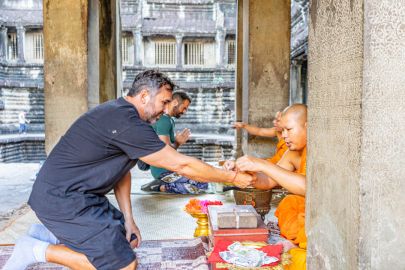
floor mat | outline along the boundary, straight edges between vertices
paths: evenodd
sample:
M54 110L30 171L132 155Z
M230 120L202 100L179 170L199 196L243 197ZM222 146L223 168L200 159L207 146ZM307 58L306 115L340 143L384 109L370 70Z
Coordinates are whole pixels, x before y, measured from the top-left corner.
M207 244L205 239L197 238L196 239L182 240L167 240L157 241L153 240L149 241L143 241L141 246L136 252L139 264L137 270L156 270L160 269L175 270L191 270L195 269L200 270L208 270L207 258L206 258ZM62 270L67 268L53 264L45 263L32 265L27 269L32 270ZM0 246L0 270L12 253L13 247L14 246Z

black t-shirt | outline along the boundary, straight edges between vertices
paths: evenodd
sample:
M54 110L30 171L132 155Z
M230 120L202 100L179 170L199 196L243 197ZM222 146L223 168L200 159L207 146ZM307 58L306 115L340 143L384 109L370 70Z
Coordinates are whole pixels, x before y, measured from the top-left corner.
M49 217L74 217L88 207L104 203L106 199L104 195L109 192L122 177L134 166L139 158L161 150L165 145L159 138L151 126L140 118L136 108L123 98L107 102L98 106L81 116L69 129L54 148L40 170L36 180L28 203L38 215L45 215Z

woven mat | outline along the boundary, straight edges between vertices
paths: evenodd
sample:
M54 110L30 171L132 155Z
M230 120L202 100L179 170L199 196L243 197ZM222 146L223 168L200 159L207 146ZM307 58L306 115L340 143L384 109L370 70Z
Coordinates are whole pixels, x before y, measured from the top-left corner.
M199 238L194 239L184 240L143 241L141 247L135 251L139 262L137 270L156 270L160 269L175 270L191 270L195 269L200 270L208 270L207 258L205 254L207 250L207 244ZM0 246L0 270L11 255L14 246ZM27 269L32 270L62 270L67 268L53 264L45 263L38 264L32 265Z

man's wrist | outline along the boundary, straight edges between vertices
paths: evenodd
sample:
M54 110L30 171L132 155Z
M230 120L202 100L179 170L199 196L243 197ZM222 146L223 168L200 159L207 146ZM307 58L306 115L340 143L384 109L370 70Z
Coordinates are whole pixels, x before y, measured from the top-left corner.
M133 221L133 217L132 213L123 213L125 221Z
M230 183L234 183L238 174L238 170L233 171L234 173L234 174L230 182Z

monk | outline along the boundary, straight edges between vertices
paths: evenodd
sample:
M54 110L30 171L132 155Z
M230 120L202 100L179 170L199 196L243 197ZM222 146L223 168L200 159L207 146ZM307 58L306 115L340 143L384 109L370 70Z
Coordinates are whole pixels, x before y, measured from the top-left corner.
M280 124L281 118L281 112L277 112L273 121L273 127L269 128L262 128L255 126L242 122L234 122L234 128L239 129L245 129L249 134L257 136L268 137L277 137L278 141L276 148L275 154L271 157L266 160L275 164L281 159L281 158L285 152L288 148L286 144L281 135L282 128Z
M280 203L275 213L278 218L279 227L282 235L300 247L292 249L289 251L292 256L292 263L288 270L305 269L306 246L305 223L305 202L306 180L306 152L307 130L307 107L303 104L295 104L288 107L283 111L281 116L282 136L288 148L276 165L268 161L250 156L243 156L236 161L235 168L241 171L252 172L256 173L257 177L257 181L254 187L260 189L271 189L276 186L281 186L285 188L292 194L285 197Z

